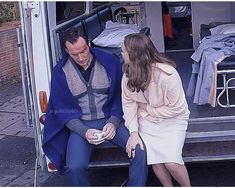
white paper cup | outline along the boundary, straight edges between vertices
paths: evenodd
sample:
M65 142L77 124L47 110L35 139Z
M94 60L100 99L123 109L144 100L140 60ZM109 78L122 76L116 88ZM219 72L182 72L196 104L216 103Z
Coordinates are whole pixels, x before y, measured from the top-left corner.
M98 132L94 133L94 135L97 139L98 141L102 139L103 135L103 132Z

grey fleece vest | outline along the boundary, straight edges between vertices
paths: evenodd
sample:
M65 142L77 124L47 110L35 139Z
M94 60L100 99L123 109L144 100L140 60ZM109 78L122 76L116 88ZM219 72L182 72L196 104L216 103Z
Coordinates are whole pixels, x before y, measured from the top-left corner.
M68 59L66 63L63 68L67 80L68 86L70 90L73 95L77 100L78 104L81 108L82 112L82 116L81 119L84 120L94 120L104 118L105 116L102 110L102 107L106 101L108 97L109 90L111 83L110 79L108 78L107 73L104 67L97 61L95 62L95 66L92 68L90 77L88 82L86 82L76 65Z

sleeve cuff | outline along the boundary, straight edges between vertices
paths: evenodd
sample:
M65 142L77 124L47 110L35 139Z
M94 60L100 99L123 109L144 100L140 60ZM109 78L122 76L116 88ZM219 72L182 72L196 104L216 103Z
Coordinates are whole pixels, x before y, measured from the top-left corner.
M79 119L74 119L70 120L70 121L66 123L66 127L70 129L72 131L78 134L84 138L85 138L85 135L87 131L89 128Z
M128 127L129 129L130 134L133 132L138 132L139 125L137 119L137 114L130 123Z
M120 122L120 119L115 116L111 116L106 122L106 123L110 123L114 124L115 127L118 128L120 124L121 120Z

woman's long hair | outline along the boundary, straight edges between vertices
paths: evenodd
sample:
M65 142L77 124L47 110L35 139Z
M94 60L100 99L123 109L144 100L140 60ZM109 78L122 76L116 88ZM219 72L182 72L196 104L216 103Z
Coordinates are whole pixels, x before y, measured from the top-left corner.
M165 63L170 65L174 67L176 67L176 66L175 62L165 57L158 52L153 43L148 36L147 36L143 34L131 34L127 36L126 36L124 40L124 46L126 50L129 55L130 62L127 62L123 64L123 71L126 75L128 78L127 86L132 92L136 91L139 92L140 90L143 91L147 88L149 84L151 79L151 75L152 71L151 64L158 63Z

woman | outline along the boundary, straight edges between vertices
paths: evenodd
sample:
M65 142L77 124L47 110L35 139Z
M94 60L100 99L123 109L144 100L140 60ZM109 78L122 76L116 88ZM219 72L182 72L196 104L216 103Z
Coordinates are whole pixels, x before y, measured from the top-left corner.
M125 123L131 134L127 144L126 149L129 157L134 157L136 144L138 144L143 147L142 138L147 149L147 160L149 165L151 165L155 174L159 179L163 186L173 186L171 176L182 186L190 186L190 182L187 170L182 159L182 150L185 138L186 129L188 124L189 112L182 85L181 80L175 68L175 63L159 54L149 37L142 34L131 34L125 37L122 47L122 54L124 61L123 69L124 73L122 80L122 99Z

